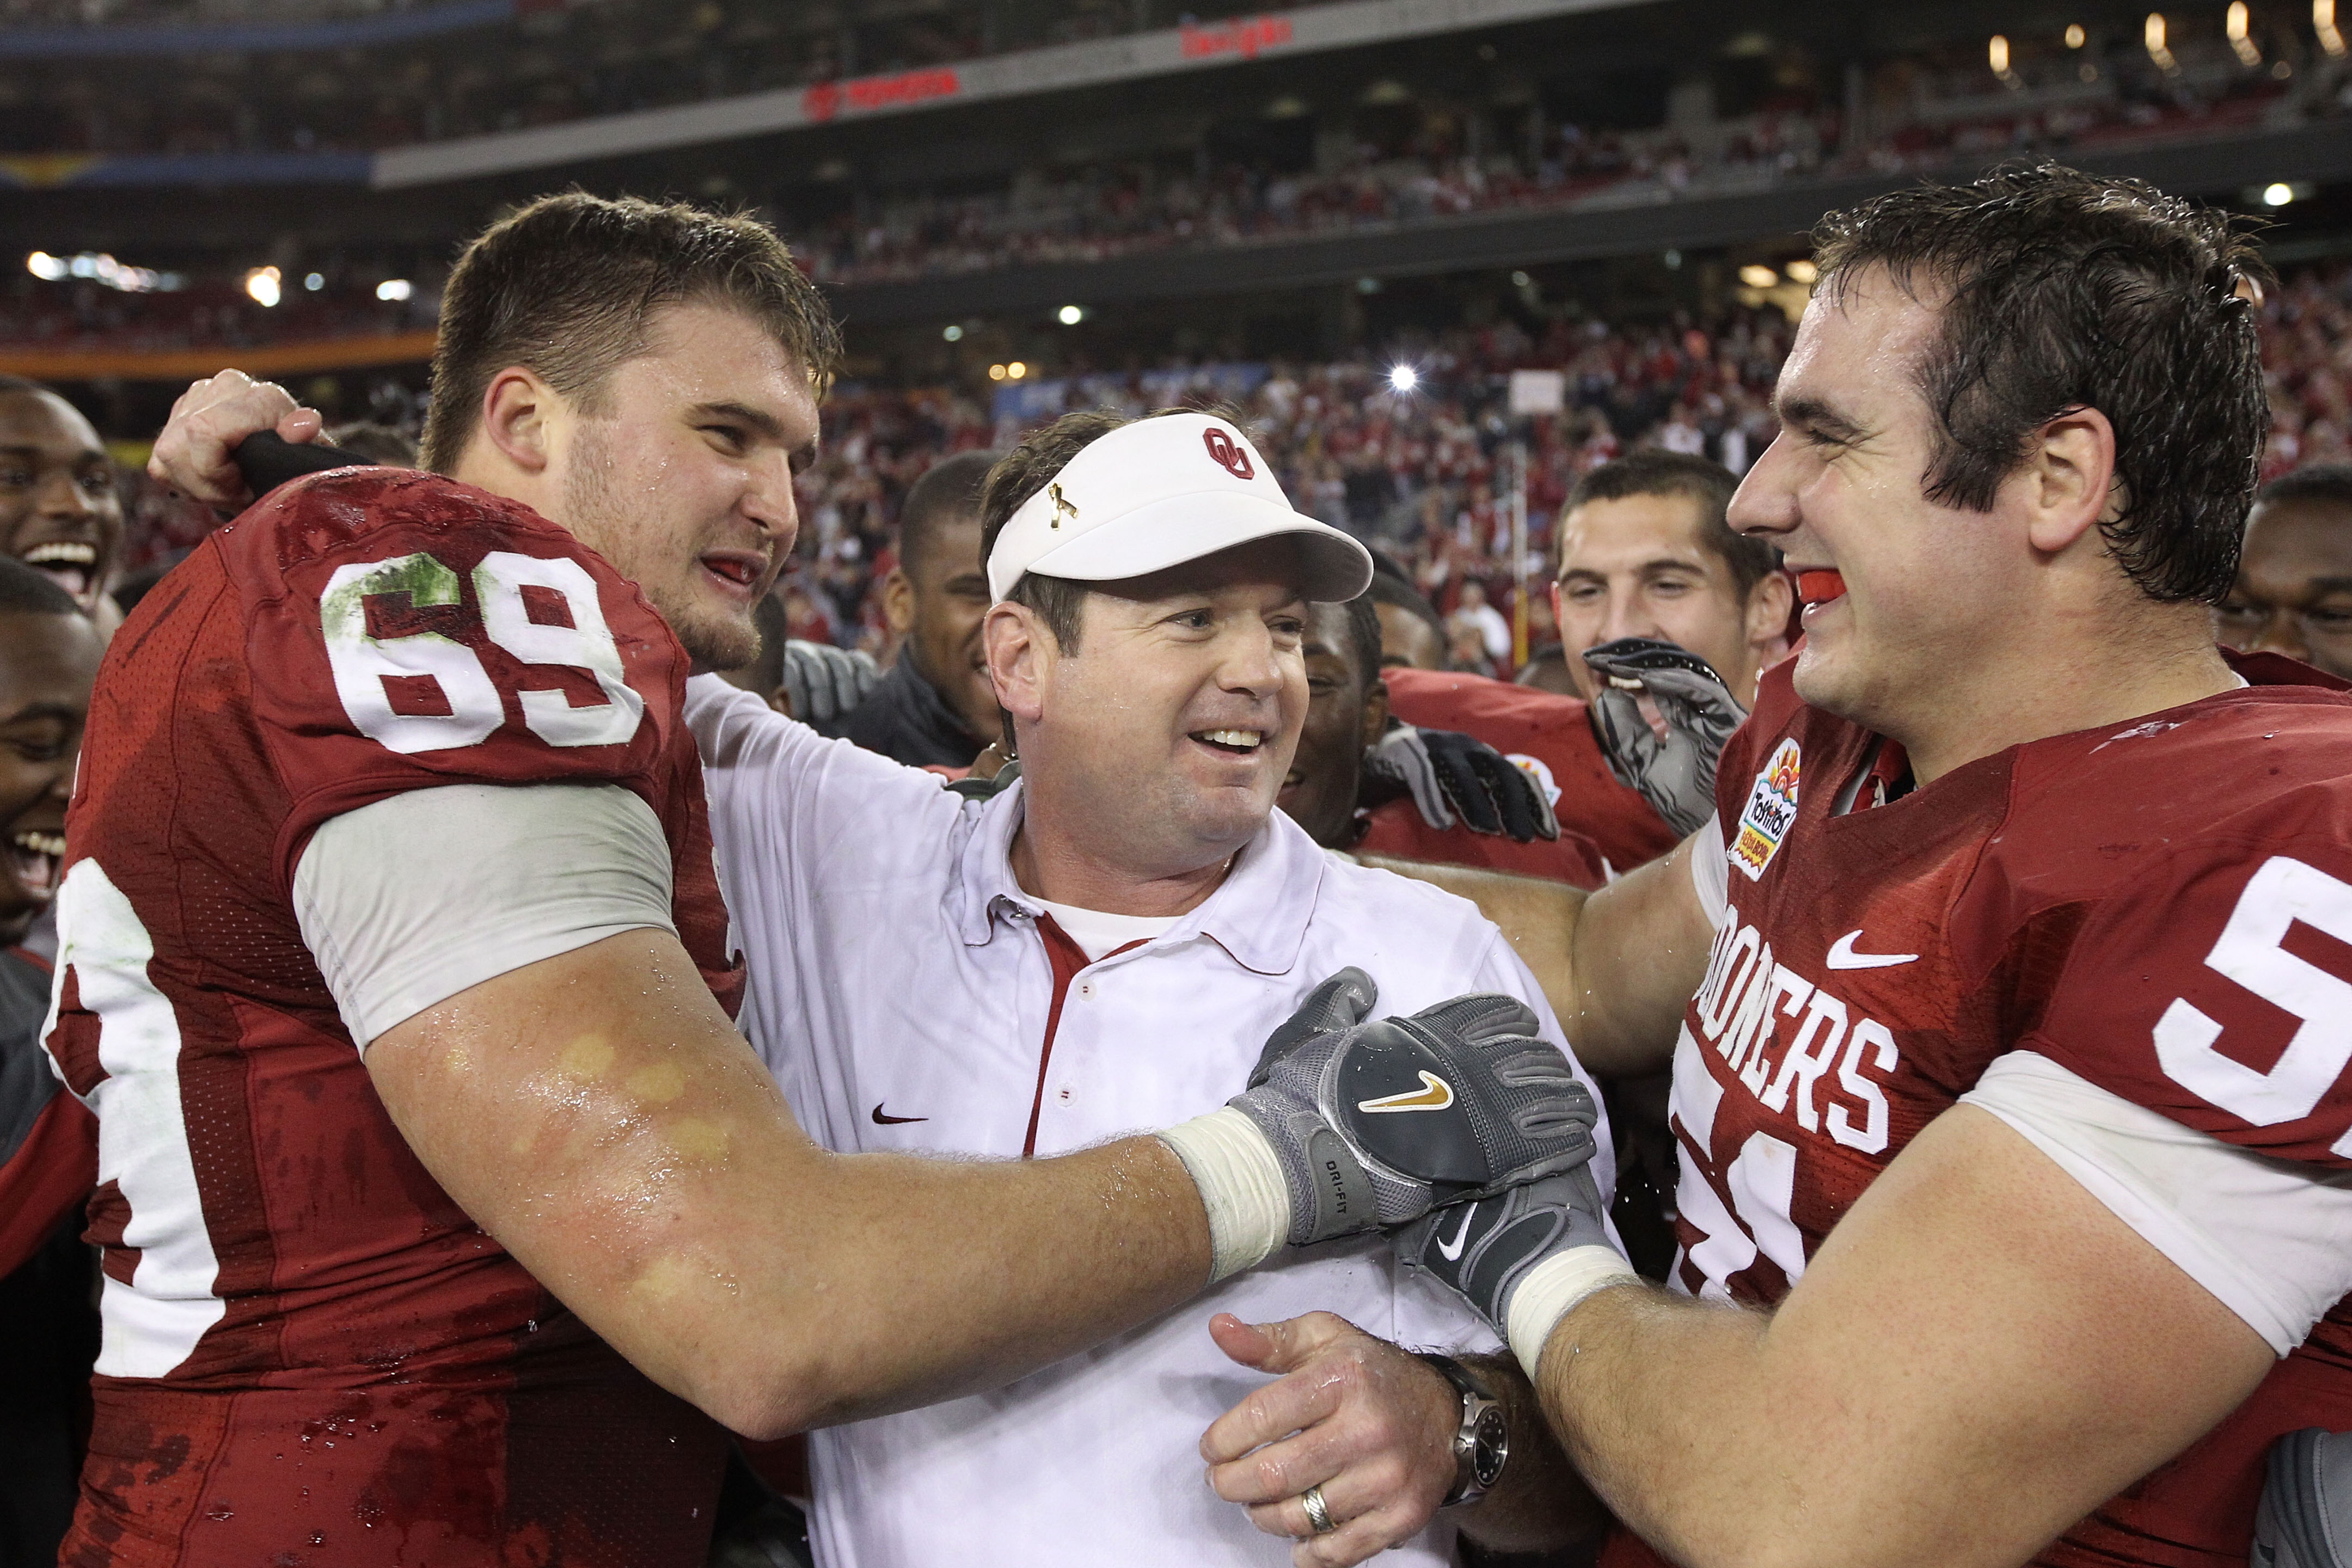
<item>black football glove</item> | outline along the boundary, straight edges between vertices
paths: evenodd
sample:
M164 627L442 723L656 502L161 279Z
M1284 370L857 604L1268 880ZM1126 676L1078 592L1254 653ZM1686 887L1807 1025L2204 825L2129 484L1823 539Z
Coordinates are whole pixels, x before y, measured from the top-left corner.
M1245 1092L1229 1103L1250 1117L1273 1146L1284 1170L1291 1209L1290 1245L1302 1246L1415 1220L1435 1205L1487 1194L1580 1164L1591 1155L1591 1101L1559 1048L1537 1037L1538 1020L1522 1002L1495 994L1460 996L1412 1016L1363 1023L1378 995L1370 977L1351 967L1328 979L1270 1038Z
M1506 836L1521 844L1538 837L1557 840L1559 830L1551 805L1533 778L1497 752L1468 735L1398 723L1367 752L1364 773L1375 790L1410 794L1424 821L1439 830L1454 827L1457 819L1477 833Z
M1593 1145L1587 1132L1585 1158L1574 1169L1512 1189L1496 1196L1458 1203L1434 1210L1397 1235L1398 1257L1408 1268L1428 1273L1465 1299L1502 1336L1507 1337L1510 1304L1518 1287L1539 1263L1562 1252L1591 1245L1616 1249L1604 1226L1597 1182L1588 1164Z
M2346 1568L2352 1563L2352 1434L2332 1434L2317 1427L2284 1434L2272 1445L2266 1466L2266 1479L2258 1508L2250 1568Z
M1582 658L1606 685L1591 705L1591 720L1601 748L1619 781L1638 791L1679 837L1696 831L1714 814L1717 767L1723 747L1748 715L1719 675L1701 658L1671 643L1628 637L1586 650ZM1649 696L1670 731L1662 741L1640 710L1637 697L1644 692Z

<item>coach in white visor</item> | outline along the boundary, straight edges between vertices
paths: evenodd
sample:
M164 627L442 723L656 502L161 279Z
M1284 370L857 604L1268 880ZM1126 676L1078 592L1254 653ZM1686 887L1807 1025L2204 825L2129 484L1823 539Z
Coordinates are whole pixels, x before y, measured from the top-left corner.
M688 692L730 906L756 942L742 1022L812 1133L839 1150L1023 1157L1087 1147L1127 1128L1162 1125L1221 1100L1251 1074L1263 1040L1327 974L1354 964L1378 984L1377 1014L1407 1014L1469 991L1516 995L1560 1039L1540 990L1493 926L1465 900L1323 852L1276 806L1309 702L1301 644L1309 601L1354 597L1371 576L1362 545L1294 510L1263 458L1230 420L1179 412L1140 420L1076 414L1033 434L991 472L981 507L993 604L982 629L990 672L1023 773L985 802L941 790L936 777L817 735L712 679ZM1385 1240L1297 1248L1156 1322L992 1393L812 1434L814 1547L827 1568L934 1568L944 1563L1015 1561L1037 1568L1281 1563L1308 1536L1314 1563L1354 1563L1398 1544L1400 1563L1446 1564L1457 1528L1506 1549L1552 1546L1586 1528L1583 1495L1537 1420L1526 1383L1472 1310L1399 1265ZM1319 1393L1302 1436L1202 1476L1219 1415L1265 1384L1268 1372ZM1602 1131L1593 1171L1606 1190L1615 1170ZM1444 1365L1410 1355L1400 1343L1451 1352Z

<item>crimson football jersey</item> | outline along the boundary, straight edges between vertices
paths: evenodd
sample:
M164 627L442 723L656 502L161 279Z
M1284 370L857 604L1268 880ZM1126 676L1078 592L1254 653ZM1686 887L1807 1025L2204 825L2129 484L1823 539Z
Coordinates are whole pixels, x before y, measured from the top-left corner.
M1549 798L1562 832L1578 834L1596 849L1612 875L1620 875L1673 850L1680 838L1640 794L1617 780L1597 742L1584 700L1471 675L1393 668L1382 671L1393 713L1409 724L1465 733L1495 749L1530 774Z
M1876 738L1797 699L1788 664L1766 674L1757 711L1725 751L1717 781L1728 907L1677 1044L1672 1119L1681 1152L1678 1282L1697 1295L1769 1306L1785 1296L1826 1234L1919 1130L1972 1088L1996 1057L2030 1049L2098 1087L2225 1142L2334 1173L2352 1163L2352 700L2332 678L2268 655L2232 658L2252 685L2130 722L2037 741L1976 761L1885 805L1873 805ZM2266 1447L2279 1434L2310 1426L2352 1429L2352 1310L2340 1302L2219 1428L2068 1531L2035 1560L2053 1568L2147 1564L2187 1568L2247 1562ZM1658 1561L1622 1535L1605 1560L1613 1568Z
M1356 853L1498 870L1596 890L1608 880L1602 855L1592 840L1563 824L1556 839L1535 838L1522 844L1506 835L1478 833L1459 820L1450 828L1431 827L1409 796L1372 808L1360 818L1361 836L1349 847Z
M635 792L662 823L674 861L674 918L684 943L730 1014L739 999L692 741L680 717L688 658L636 589L569 534L521 506L431 474L344 469L281 489L212 537L143 600L112 642L98 682L68 822L55 1022L46 1041L67 1087L98 1116L100 1182L88 1234L105 1249L96 1423L67 1565L606 1565L680 1568L702 1563L724 1448L718 1426L626 1364L469 1220L419 1163L388 1117L299 931L289 889L306 841L323 821L402 792L449 784L608 784Z

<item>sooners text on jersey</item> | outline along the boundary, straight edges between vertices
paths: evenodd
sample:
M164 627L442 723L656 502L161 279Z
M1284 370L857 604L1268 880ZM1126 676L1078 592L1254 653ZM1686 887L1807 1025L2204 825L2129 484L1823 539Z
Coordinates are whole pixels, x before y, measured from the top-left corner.
M608 782L640 794L665 826L675 865L675 919L689 951L731 1012L741 982L730 967L693 742L680 719L686 657L636 590L569 535L520 506L428 474L348 469L280 490L209 541L146 597L111 644L97 689L70 816L51 1056L68 1088L98 1114L100 1159L89 1237L104 1247L104 1342L81 1506L61 1560L70 1565L699 1564L724 1439L702 1415L649 1383L574 1319L438 1188L389 1121L299 932L289 894L296 860L321 821L400 792L455 783Z
M1968 1091L1997 1055L2032 1049L2093 1083L2220 1139L2329 1170L2352 1163L2352 696L2305 667L2263 656L2237 661L2253 685L2138 721L2036 742L1975 762L1885 805L1869 805L1876 738L1797 700L1787 663L1767 675L1755 715L1727 748L1717 777L1728 906L1676 1047L1673 1117L1682 1155L1679 1284L1698 1295L1768 1305L1786 1294L1827 1232L1919 1129ZM2268 1440L2302 1426L2352 1426L2352 1313L2339 1304L2229 1422L2075 1528L2038 1560L2053 1566L2244 1563Z

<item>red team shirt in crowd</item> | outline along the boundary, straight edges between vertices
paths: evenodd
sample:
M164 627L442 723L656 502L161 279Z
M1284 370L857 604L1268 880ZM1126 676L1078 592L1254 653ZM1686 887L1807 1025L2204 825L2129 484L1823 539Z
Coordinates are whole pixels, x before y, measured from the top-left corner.
M1501 752L1529 773L1551 801L1563 840L1515 846L1507 838L1489 846L1480 835L1483 858L1466 861L1442 845L1415 847L1413 833L1400 817L1385 838L1358 846L1367 852L1471 864L1591 887L1670 852L1680 840L1641 794L1617 781L1593 733L1584 700L1471 675L1393 668L1382 670L1393 714L1413 725L1464 732ZM1597 877L1585 868L1596 857L1601 864Z
M1678 1283L1695 1294L1767 1307L1784 1297L1826 1234L1908 1142L2009 1052L2036 1052L2083 1080L2203 1134L2336 1176L2352 1164L2352 704L2341 683L2281 658L2234 659L2252 685L2143 720L2028 743L1972 763L1885 805L1871 803L1876 737L1797 700L1786 663L1765 676L1756 713L1725 751L1717 787L1727 899L1704 984L1687 1008L1676 1054L1673 1120L1681 1152ZM2133 1563L2199 1568L2246 1562L2265 1450L2277 1435L2307 1426L2352 1427L2352 1310L2340 1301L2229 1419L2185 1453L2102 1507L2035 1560L2054 1568ZM1605 1561L1613 1568L1659 1562L1622 1534Z
M143 601L113 640L98 683L68 823L69 859L59 897L62 984L48 1047L68 1088L99 1115L100 1162L89 1237L106 1249L95 1431L66 1564L482 1568L542 1563L682 1568L703 1562L724 1448L719 1428L626 1364L472 1223L425 1170L389 1119L299 931L289 889L308 837L327 819L404 792L450 784L599 784L634 791L660 821L673 858L679 936L730 1013L739 1000L692 742L680 719L687 657L636 589L568 534L521 506L429 474L348 470L283 489L208 540Z

